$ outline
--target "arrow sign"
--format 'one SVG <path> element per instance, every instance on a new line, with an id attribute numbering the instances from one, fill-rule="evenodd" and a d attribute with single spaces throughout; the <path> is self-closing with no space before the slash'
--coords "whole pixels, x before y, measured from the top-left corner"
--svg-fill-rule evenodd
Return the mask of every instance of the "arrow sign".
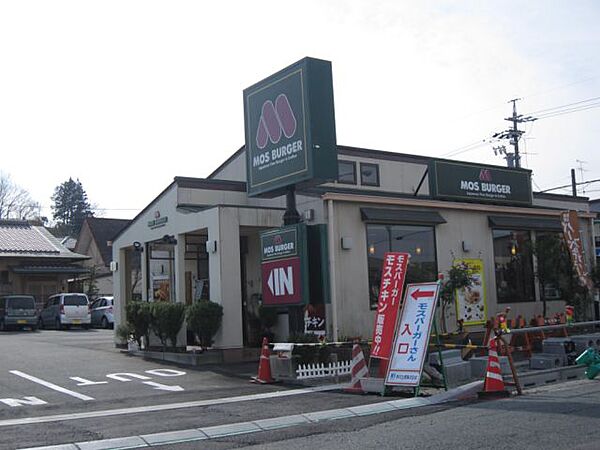
<path id="1" fill-rule="evenodd" d="M 183 390 L 185 389 L 178 385 L 172 386 L 150 381 L 146 381 L 142 383 L 152 387 L 157 390 L 172 391 L 172 392 L 185 391 Z"/>
<path id="2" fill-rule="evenodd" d="M 417 288 L 414 292 L 411 293 L 411 297 L 415 300 L 417 300 L 421 298 L 430 298 L 434 296 L 435 295 L 435 291 L 422 291 Z"/>

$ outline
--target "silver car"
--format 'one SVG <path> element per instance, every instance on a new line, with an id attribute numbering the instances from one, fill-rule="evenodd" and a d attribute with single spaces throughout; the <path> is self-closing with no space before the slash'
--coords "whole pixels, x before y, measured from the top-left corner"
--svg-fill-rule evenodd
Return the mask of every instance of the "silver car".
<path id="1" fill-rule="evenodd" d="M 113 296 L 106 296 L 104 297 L 100 297 L 92 303 L 91 310 L 91 320 L 92 326 L 99 326 L 106 329 L 114 327 L 113 304 Z"/>
<path id="2" fill-rule="evenodd" d="M 42 310 L 39 317 L 39 324 L 40 328 L 53 327 L 59 330 L 65 328 L 69 328 L 74 325 L 89 328 L 91 325 L 91 320 L 90 307 L 87 295 L 80 293 L 61 293 L 49 297 Z"/>

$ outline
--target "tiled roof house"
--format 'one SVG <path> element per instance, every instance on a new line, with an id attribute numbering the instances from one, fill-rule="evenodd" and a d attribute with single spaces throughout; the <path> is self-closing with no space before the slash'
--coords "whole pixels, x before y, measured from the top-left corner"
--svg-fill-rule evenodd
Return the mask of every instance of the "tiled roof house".
<path id="1" fill-rule="evenodd" d="M 11 293 L 30 294 L 35 296 L 38 303 L 42 302 L 46 297 L 55 293 L 67 290 L 68 281 L 89 271 L 79 263 L 89 257 L 72 252 L 67 248 L 44 227 L 20 220 L 0 220 L 0 293 L 6 294 Z"/>

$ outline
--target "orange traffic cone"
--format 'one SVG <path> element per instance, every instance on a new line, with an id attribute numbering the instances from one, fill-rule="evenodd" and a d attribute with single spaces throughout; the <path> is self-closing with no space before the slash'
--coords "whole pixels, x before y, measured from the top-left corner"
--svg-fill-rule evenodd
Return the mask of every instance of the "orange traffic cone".
<path id="1" fill-rule="evenodd" d="M 351 379 L 348 387 L 344 388 L 344 392 L 355 393 L 364 393 L 361 386 L 361 378 L 368 376 L 368 370 L 362 349 L 358 343 L 355 343 L 352 350 Z"/>
<path id="2" fill-rule="evenodd" d="M 480 398 L 494 398 L 511 396 L 510 394 L 505 388 L 505 386 L 501 372 L 501 368 L 497 351 L 497 343 L 495 338 L 491 338 L 489 345 L 489 353 L 487 369 L 484 381 L 484 390 L 478 393 Z"/>
<path id="3" fill-rule="evenodd" d="M 255 383 L 266 384 L 274 383 L 276 381 L 271 377 L 270 360 L 270 353 L 268 344 L 268 340 L 265 336 L 263 339 L 261 355 L 259 361 L 258 374 L 256 377 L 252 377 L 250 381 Z"/>

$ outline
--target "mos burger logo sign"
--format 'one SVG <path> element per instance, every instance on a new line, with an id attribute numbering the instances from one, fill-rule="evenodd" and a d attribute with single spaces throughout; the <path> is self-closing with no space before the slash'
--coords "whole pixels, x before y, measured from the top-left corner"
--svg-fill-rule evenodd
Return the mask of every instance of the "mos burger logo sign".
<path id="1" fill-rule="evenodd" d="M 337 178 L 337 156 L 331 66 L 331 62 L 310 58 L 305 58 L 244 90 L 245 142 L 247 169 L 247 189 L 250 196 L 266 194 L 279 195 L 289 186 L 302 183 L 318 183 Z"/>

